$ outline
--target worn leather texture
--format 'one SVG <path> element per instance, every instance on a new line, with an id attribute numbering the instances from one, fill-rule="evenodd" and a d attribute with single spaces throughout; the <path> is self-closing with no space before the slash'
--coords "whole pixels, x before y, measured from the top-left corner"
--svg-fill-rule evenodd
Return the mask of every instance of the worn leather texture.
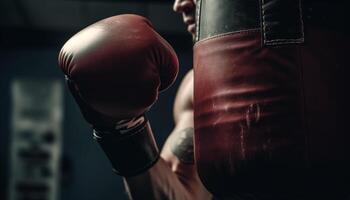
<path id="1" fill-rule="evenodd" d="M 349 199 L 350 177 L 350 137 L 346 132 L 346 88 L 345 79 L 348 62 L 346 52 L 350 43 L 345 20 L 349 14 L 346 10 L 345 1 L 306 0 L 300 1 L 284 0 L 234 0 L 230 1 L 198 0 L 197 5 L 197 39 L 194 48 L 194 112 L 195 134 L 195 157 L 200 177 L 209 191 L 220 198 L 255 199 L 265 200 L 278 199 Z"/>
<path id="2" fill-rule="evenodd" d="M 197 3 L 198 7 L 199 6 L 197 10 L 199 15 L 197 26 L 200 30 L 197 30 L 198 34 L 198 40 L 200 40 L 218 35 L 241 30 L 247 29 L 258 28 L 260 25 L 259 18 L 260 8 L 257 0 L 239 0 L 241 1 L 233 0 L 202 0 Z M 207 13 L 211 13 L 208 16 Z"/>
<path id="3" fill-rule="evenodd" d="M 199 41 L 206 38 L 214 37 L 218 35 L 226 34 L 243 30 L 259 28 L 262 30 L 261 35 L 263 45 L 275 45 L 295 43 L 301 43 L 304 41 L 304 37 L 302 15 L 302 7 L 301 0 L 200 0 L 197 4 L 197 23 L 196 40 Z"/>
<path id="4" fill-rule="evenodd" d="M 305 31 L 305 44 L 284 45 L 279 47 L 261 46 L 262 41 L 260 30 L 243 31 L 203 40 L 196 43 L 194 47 L 194 106 L 195 140 L 195 157 L 200 177 L 207 189 L 218 197 L 224 197 L 248 199 L 344 199 L 349 196 L 350 180 L 350 136 L 346 130 L 346 114 L 344 110 L 347 100 L 345 95 L 346 87 L 347 50 L 350 44 L 349 37 L 342 33 L 309 27 Z"/>
<path id="5" fill-rule="evenodd" d="M 350 33 L 350 29 L 347 22 L 350 17 L 350 12 L 346 11 L 350 4 L 345 0 L 330 1 L 328 0 L 197 0 L 196 19 L 197 26 L 196 33 L 196 42 L 204 39 L 239 31 L 259 28 L 261 31 L 262 45 L 278 46 L 284 44 L 303 43 L 305 39 L 304 36 L 304 27 L 308 25 L 317 26 L 321 28 L 330 29 L 345 33 Z"/>

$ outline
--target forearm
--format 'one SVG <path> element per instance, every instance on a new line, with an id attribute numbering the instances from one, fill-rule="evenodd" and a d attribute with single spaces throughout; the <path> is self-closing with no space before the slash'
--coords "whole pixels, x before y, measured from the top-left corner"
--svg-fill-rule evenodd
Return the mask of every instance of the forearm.
<path id="1" fill-rule="evenodd" d="M 139 175 L 132 177 L 124 178 L 125 185 L 129 198 L 134 200 L 143 199 L 168 200 L 172 200 L 183 199 L 181 200 L 191 199 L 189 192 L 185 188 L 179 180 L 175 173 L 171 169 L 169 165 L 161 158 L 160 158 L 156 164 L 151 168 L 145 172 Z"/>

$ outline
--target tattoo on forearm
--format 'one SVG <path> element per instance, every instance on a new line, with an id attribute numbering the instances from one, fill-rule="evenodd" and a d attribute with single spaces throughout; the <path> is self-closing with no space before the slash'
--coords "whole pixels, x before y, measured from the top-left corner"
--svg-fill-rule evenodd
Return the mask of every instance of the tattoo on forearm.
<path id="1" fill-rule="evenodd" d="M 174 154 L 181 162 L 189 164 L 193 164 L 194 162 L 194 154 L 193 139 L 194 129 L 192 128 L 187 128 L 185 129 L 180 131 L 180 132 L 173 142 L 172 141 L 171 147 L 172 151 Z"/>

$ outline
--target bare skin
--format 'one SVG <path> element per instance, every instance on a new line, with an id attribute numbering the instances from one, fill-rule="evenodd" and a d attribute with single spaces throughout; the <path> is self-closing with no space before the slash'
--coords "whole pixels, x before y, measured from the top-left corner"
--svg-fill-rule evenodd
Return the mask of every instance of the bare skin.
<path id="1" fill-rule="evenodd" d="M 174 112 L 175 126 L 167 140 L 161 152 L 161 157 L 155 165 L 143 174 L 130 178 L 125 178 L 124 180 L 130 199 L 152 199 L 187 200 L 202 199 L 200 200 L 212 199 L 211 195 L 203 186 L 198 176 L 195 163 L 193 161 L 193 104 L 193 71 L 191 70 L 184 78 L 177 93 L 174 105 Z"/>
<path id="2" fill-rule="evenodd" d="M 130 199 L 146 199 L 193 200 L 201 199 L 202 200 L 212 199 L 212 195 L 206 190 L 199 178 L 196 169 L 196 165 L 193 158 L 193 129 L 194 125 L 193 118 L 193 69 L 187 73 L 180 86 L 175 101 L 173 111 L 175 123 L 175 127 L 169 136 L 161 152 L 159 161 L 151 168 L 143 174 L 130 178 L 125 178 L 124 182 Z M 194 38 L 195 30 L 195 19 L 194 15 L 195 9 L 195 0 L 175 0 L 173 7 L 174 11 L 182 14 L 183 20 L 187 26 L 187 30 Z"/>

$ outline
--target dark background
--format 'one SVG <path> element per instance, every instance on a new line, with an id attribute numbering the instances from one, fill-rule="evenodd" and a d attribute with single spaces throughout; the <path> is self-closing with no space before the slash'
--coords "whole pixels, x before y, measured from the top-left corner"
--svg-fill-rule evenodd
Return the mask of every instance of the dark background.
<path id="1" fill-rule="evenodd" d="M 57 65 L 57 55 L 64 42 L 79 30 L 88 25 L 101 19 L 111 16 L 126 13 L 133 13 L 145 16 L 151 20 L 158 32 L 172 44 L 179 57 L 180 65 L 180 72 L 176 82 L 169 90 L 161 94 L 159 100 L 148 114 L 159 146 L 163 144 L 173 126 L 172 107 L 177 88 L 184 74 L 192 67 L 192 44 L 191 37 L 186 31 L 180 15 L 172 12 L 172 0 L 108 0 L 100 1 L 86 0 L 82 1 L 76 0 L 0 0 L 0 7 L 0 150 L 0 199 L 7 199 L 8 183 L 10 170 L 9 161 L 10 137 L 11 131 L 10 120 L 12 108 L 10 90 L 11 81 L 16 78 L 49 78 L 60 79 L 63 84 L 64 78 Z M 91 131 L 81 115 L 66 87 L 64 90 L 63 143 L 61 169 L 64 176 L 61 181 L 60 200 L 94 200 L 127 199 L 124 190 L 121 178 L 112 172 L 110 164 L 101 150 L 92 138 Z"/>

